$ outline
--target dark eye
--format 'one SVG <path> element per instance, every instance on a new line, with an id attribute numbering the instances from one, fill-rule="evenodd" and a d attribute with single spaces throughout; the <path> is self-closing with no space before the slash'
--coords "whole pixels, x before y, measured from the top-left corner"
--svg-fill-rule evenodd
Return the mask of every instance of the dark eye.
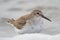
<path id="1" fill-rule="evenodd" d="M 37 14 L 39 14 L 38 12 Z"/>

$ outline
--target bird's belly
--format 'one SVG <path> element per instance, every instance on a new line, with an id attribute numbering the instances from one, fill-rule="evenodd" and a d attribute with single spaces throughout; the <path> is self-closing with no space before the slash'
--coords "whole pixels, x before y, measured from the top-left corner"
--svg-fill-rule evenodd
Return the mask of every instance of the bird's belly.
<path id="1" fill-rule="evenodd" d="M 38 19 L 38 18 L 33 21 L 35 22 L 32 22 L 33 32 L 40 32 L 42 29 L 43 22 L 42 19 Z"/>

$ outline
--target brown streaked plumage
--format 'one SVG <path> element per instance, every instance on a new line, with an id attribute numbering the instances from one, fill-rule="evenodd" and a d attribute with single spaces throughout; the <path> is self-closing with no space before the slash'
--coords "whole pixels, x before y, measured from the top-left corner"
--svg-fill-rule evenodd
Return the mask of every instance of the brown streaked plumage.
<path id="1" fill-rule="evenodd" d="M 13 19 L 9 19 L 11 20 L 7 22 L 11 24 L 12 24 L 18 29 L 22 29 L 24 25 L 25 25 L 27 20 L 29 20 L 34 17 L 37 16 L 38 17 L 39 16 L 49 21 L 52 21 L 43 15 L 41 10 L 34 10 L 29 14 L 25 15 L 15 20 Z"/>

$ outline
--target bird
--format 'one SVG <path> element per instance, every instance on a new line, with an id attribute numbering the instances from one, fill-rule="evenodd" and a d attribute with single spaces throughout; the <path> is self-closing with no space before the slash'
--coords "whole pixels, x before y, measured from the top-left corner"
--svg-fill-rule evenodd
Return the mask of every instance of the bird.
<path id="1" fill-rule="evenodd" d="M 41 18 L 43 18 L 51 22 L 51 20 L 43 15 L 42 11 L 40 10 L 33 10 L 31 13 L 24 15 L 15 20 L 14 18 L 13 20 L 13 18 L 8 21 L 8 23 L 12 24 L 16 30 L 17 31 L 19 32 L 17 33 L 29 33 L 40 32 L 41 29 L 40 28 L 42 23 L 41 22 Z M 38 26 L 39 29 L 37 29 Z"/>

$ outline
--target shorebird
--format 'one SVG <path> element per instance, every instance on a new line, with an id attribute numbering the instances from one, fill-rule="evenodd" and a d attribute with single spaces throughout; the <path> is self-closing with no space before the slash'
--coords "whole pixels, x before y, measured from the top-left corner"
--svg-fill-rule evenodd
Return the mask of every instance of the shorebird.
<path id="1" fill-rule="evenodd" d="M 29 33 L 29 32 L 35 32 L 37 30 L 37 32 L 41 30 L 40 28 L 41 27 L 41 18 L 43 18 L 51 22 L 51 20 L 43 15 L 41 10 L 34 10 L 31 13 L 20 17 L 18 19 L 15 20 L 15 19 L 11 19 L 7 22 L 13 25 L 16 30 L 16 32 L 18 30 L 18 32 L 20 32 L 23 31 L 23 34 L 25 32 L 25 33 L 28 32 Z M 38 27 L 39 29 L 37 29 Z M 34 29 L 35 26 L 35 29 Z M 28 26 L 27 25 L 28 25 Z M 25 29 L 24 29 L 25 28 Z M 33 29 L 34 29 L 34 30 Z M 36 30 L 35 29 L 36 29 Z"/>

